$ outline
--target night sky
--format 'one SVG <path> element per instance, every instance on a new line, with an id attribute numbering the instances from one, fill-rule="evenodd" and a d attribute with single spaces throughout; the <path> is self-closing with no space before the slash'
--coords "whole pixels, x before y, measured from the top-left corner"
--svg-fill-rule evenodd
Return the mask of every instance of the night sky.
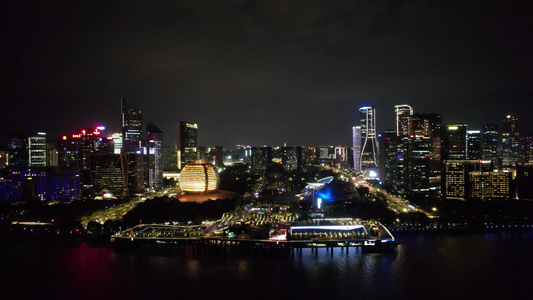
<path id="1" fill-rule="evenodd" d="M 27 134 L 31 131 L 47 131 L 50 137 L 74 133 L 76 128 L 106 125 L 109 134 L 121 130 L 120 97 L 142 110 L 144 123 L 153 122 L 164 132 L 165 145 L 174 145 L 176 124 L 182 121 L 197 123 L 199 144 L 207 146 L 262 145 L 351 145 L 351 128 L 358 124 L 358 108 L 369 104 L 377 109 L 378 132 L 394 128 L 394 104 L 411 104 L 416 112 L 442 114 L 444 123 L 464 122 L 476 130 L 488 123 L 497 123 L 505 113 L 517 115 L 521 133 L 533 134 L 533 5 L 525 1 L 271 1 L 5 1 L 0 2 L 1 109 L 0 114 L 2 147 L 12 133 Z"/>

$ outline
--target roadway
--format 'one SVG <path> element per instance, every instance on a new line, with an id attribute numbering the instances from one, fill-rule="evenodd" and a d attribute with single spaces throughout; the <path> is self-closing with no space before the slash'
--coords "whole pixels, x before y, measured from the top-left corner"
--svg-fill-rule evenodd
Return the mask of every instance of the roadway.
<path id="1" fill-rule="evenodd" d="M 411 203 L 407 200 L 400 196 L 395 196 L 380 188 L 377 188 L 369 184 L 365 180 L 364 186 L 369 188 L 371 195 L 377 198 L 383 199 L 387 202 L 388 209 L 396 213 L 396 214 L 412 212 L 419 212 L 424 213 L 430 218 L 435 218 L 439 216 L 433 211 L 427 211 Z M 352 182 L 356 188 L 361 181 L 362 180 L 355 177 L 351 174 L 340 169 L 341 175 L 347 178 L 352 178 Z"/>
<path id="2" fill-rule="evenodd" d="M 109 220 L 115 221 L 120 220 L 130 211 L 138 204 L 146 200 L 147 199 L 151 199 L 155 197 L 159 197 L 165 195 L 171 195 L 181 192 L 178 188 L 171 189 L 167 189 L 162 192 L 152 193 L 145 193 L 141 196 L 135 197 L 131 201 L 115 205 L 104 210 L 97 211 L 90 216 L 82 218 L 81 224 L 86 228 L 88 223 L 92 221 L 102 224 Z"/>

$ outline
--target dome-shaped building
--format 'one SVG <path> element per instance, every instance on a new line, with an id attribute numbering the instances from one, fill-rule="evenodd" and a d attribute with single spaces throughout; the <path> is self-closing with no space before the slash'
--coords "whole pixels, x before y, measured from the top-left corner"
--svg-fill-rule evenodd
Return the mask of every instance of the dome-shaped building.
<path id="1" fill-rule="evenodd" d="M 218 186 L 218 179 L 217 174 L 212 164 L 205 160 L 196 160 L 189 163 L 185 166 L 181 172 L 180 179 L 180 186 L 181 190 L 187 193 L 204 194 L 216 190 Z"/>

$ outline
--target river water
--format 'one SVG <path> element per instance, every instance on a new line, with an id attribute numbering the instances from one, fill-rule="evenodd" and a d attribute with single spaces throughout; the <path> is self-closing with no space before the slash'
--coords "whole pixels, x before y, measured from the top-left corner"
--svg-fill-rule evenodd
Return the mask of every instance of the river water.
<path id="1" fill-rule="evenodd" d="M 396 236 L 399 243 L 397 252 L 390 254 L 361 254 L 352 248 L 348 254 L 337 248 L 332 254 L 321 248 L 317 256 L 306 248 L 301 255 L 283 257 L 192 254 L 194 252 L 127 251 L 110 248 L 93 248 L 84 243 L 73 248 L 46 243 L 8 243 L 1 247 L 0 280 L 0 298 L 8 299 L 229 299 L 395 299 L 532 299 L 533 277 L 533 233 L 515 232 L 461 235 L 418 235 Z"/>

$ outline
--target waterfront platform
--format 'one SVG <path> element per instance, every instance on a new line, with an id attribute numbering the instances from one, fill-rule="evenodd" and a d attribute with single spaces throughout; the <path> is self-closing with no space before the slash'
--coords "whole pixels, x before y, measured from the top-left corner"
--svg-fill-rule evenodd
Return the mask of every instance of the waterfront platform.
<path id="1" fill-rule="evenodd" d="M 159 246 L 169 248 L 192 247 L 196 249 L 229 249 L 244 251 L 268 250 L 274 252 L 284 252 L 301 255 L 303 249 L 310 249 L 318 255 L 318 249 L 325 248 L 332 253 L 334 248 L 340 248 L 347 253 L 351 250 L 366 252 L 382 252 L 395 251 L 396 247 L 395 238 L 386 228 L 378 222 L 354 221 L 344 222 L 344 224 L 338 224 L 329 220 L 322 220 L 318 222 L 293 224 L 287 228 L 279 229 L 267 239 L 255 239 L 238 236 L 218 236 L 212 235 L 213 227 L 207 235 L 201 226 L 184 226 L 153 224 L 143 224 L 118 233 L 111 237 L 111 241 L 120 247 L 132 247 Z"/>

